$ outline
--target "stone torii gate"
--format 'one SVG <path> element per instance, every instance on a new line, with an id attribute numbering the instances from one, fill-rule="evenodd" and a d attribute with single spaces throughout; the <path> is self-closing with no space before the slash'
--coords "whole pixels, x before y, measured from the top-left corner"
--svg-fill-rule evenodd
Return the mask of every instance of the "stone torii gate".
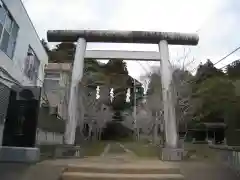
<path id="1" fill-rule="evenodd" d="M 87 53 L 86 52 L 86 42 L 99 42 L 122 43 L 135 43 L 158 44 L 159 48 L 159 59 L 161 63 L 161 75 L 164 110 L 165 135 L 166 139 L 166 145 L 165 147 L 166 151 L 163 151 L 166 160 L 177 160 L 179 155 L 178 146 L 178 137 L 174 103 L 173 97 L 172 70 L 169 60 L 169 50 L 168 45 L 197 45 L 199 40 L 198 34 L 190 34 L 167 32 L 159 32 L 137 31 L 119 31 L 97 30 L 51 30 L 47 32 L 48 42 L 77 42 L 74 63 L 73 67 L 71 87 L 69 103 L 69 116 L 66 128 L 65 137 L 65 143 L 70 144 L 74 144 L 75 136 L 75 132 L 77 120 L 76 97 L 79 92 L 78 85 L 81 80 L 83 75 L 84 59 L 87 54 L 89 59 L 91 53 Z M 107 60 L 108 55 L 113 56 L 120 56 L 118 55 L 126 56 L 128 52 L 122 53 L 113 52 L 112 54 L 109 52 L 104 54 L 104 50 L 102 53 L 96 52 L 92 52 L 92 56 L 96 58 L 99 56 L 105 57 Z M 139 59 L 140 52 L 138 52 L 137 57 Z M 130 57 L 134 57 L 132 53 Z"/>

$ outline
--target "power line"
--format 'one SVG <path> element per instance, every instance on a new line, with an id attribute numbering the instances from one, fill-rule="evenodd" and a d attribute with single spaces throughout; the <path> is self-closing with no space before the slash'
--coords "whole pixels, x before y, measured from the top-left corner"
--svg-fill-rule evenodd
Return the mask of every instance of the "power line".
<path id="1" fill-rule="evenodd" d="M 215 63 L 213 64 L 215 65 L 222 61 L 234 53 L 240 49 L 240 46 L 238 47 L 228 54 Z"/>
<path id="2" fill-rule="evenodd" d="M 227 64 L 220 68 L 216 68 L 222 70 L 223 69 L 227 67 L 227 66 L 232 64 L 233 63 L 237 61 L 240 61 L 240 59 L 237 59 L 233 61 L 232 62 Z M 196 82 L 196 80 L 192 80 L 192 81 L 187 82 L 191 84 L 192 84 Z"/>
<path id="3" fill-rule="evenodd" d="M 240 59 L 236 59 L 238 60 L 235 60 L 228 64 L 223 66 L 223 67 L 217 69 L 223 69 L 227 67 L 229 65 L 230 65 L 235 62 L 240 61 Z"/>
<path id="4" fill-rule="evenodd" d="M 222 61 L 228 57 L 233 54 L 240 49 L 240 46 L 238 47 L 232 51 L 228 54 L 226 55 L 222 58 L 213 64 L 214 66 Z M 191 73 L 195 71 L 198 67 L 199 66 L 196 67 L 190 71 Z M 232 63 L 232 62 L 226 65 L 226 66 Z M 224 67 L 220 68 L 221 69 Z M 234 61 L 233 60 L 233 62 L 234 62 Z"/>

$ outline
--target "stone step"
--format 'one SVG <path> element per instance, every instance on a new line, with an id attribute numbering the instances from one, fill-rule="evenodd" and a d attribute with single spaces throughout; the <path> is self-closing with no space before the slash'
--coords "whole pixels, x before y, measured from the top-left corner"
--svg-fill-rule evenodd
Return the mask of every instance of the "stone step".
<path id="1" fill-rule="evenodd" d="M 128 174 L 181 174 L 180 171 L 181 170 L 177 167 L 168 166 L 164 165 L 159 166 L 147 165 L 148 164 L 139 165 L 133 164 L 135 165 L 130 165 L 126 164 L 122 165 L 113 165 L 101 164 L 103 165 L 95 164 L 96 165 L 90 164 L 83 164 L 81 165 L 69 165 L 65 170 L 65 172 L 78 172 L 97 173 L 109 173 Z"/>
<path id="2" fill-rule="evenodd" d="M 61 180 L 121 180 L 119 179 L 126 180 L 167 180 L 184 180 L 184 176 L 183 176 L 179 174 L 119 174 L 101 173 L 94 173 L 76 172 L 66 172 L 62 174 Z"/>

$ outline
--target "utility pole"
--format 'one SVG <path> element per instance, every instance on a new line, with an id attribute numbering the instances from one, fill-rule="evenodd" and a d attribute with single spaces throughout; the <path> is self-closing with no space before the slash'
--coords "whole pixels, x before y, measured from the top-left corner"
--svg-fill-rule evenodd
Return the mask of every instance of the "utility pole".
<path id="1" fill-rule="evenodd" d="M 156 110 L 155 115 L 154 126 L 153 139 L 154 144 L 158 143 L 157 142 L 158 132 L 158 113 Z"/>
<path id="2" fill-rule="evenodd" d="M 136 99 L 136 83 L 134 78 L 134 128 L 136 140 L 138 140 L 138 135 L 137 120 L 137 116 L 136 118 L 137 114 L 137 110 Z"/>

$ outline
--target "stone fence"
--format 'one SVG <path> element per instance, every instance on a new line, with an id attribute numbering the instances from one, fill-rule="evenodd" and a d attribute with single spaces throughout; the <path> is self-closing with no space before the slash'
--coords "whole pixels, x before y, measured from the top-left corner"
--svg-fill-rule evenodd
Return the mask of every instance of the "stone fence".
<path id="1" fill-rule="evenodd" d="M 55 132 L 50 132 L 39 129 L 37 129 L 36 136 L 36 144 L 63 144 L 63 140 L 64 134 Z"/>
<path id="2" fill-rule="evenodd" d="M 218 156 L 217 156 L 219 160 L 225 164 L 226 164 L 233 169 L 240 175 L 240 146 L 236 146 L 218 145 L 214 145 L 212 144 L 208 147 L 215 149 L 217 153 Z"/>

